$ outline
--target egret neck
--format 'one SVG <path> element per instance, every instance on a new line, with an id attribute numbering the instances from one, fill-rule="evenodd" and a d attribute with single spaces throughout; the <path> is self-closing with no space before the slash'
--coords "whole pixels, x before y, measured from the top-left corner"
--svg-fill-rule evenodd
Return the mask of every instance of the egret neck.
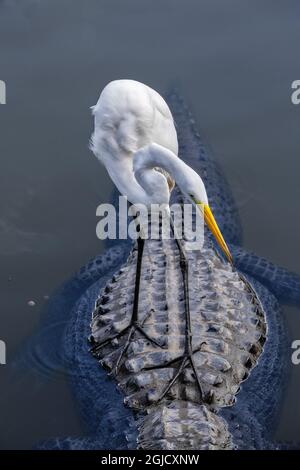
<path id="1" fill-rule="evenodd" d="M 200 176 L 190 167 L 180 159 L 170 150 L 157 144 L 151 144 L 144 147 L 135 153 L 133 157 L 133 169 L 137 180 L 143 182 L 145 172 L 153 170 L 154 167 L 160 167 L 167 171 L 176 182 L 183 194 L 185 194 L 201 212 L 208 227 L 214 236 L 219 246 L 229 262 L 232 263 L 232 256 L 219 228 L 208 203 L 208 198 L 204 184 Z"/>

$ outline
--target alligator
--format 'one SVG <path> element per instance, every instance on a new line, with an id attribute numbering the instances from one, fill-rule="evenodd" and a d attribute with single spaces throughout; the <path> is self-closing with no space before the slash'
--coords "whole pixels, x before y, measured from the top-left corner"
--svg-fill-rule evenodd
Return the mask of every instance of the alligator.
<path id="1" fill-rule="evenodd" d="M 233 266 L 223 258 L 207 232 L 203 249 L 188 251 L 190 309 L 192 332 L 192 362 L 183 362 L 185 321 L 183 286 L 176 240 L 146 240 L 141 271 L 139 309 L 143 316 L 143 329 L 156 341 L 151 341 L 137 331 L 130 337 L 118 337 L 118 333 L 129 325 L 133 305 L 136 270 L 137 244 L 127 240 L 110 242 L 105 252 L 87 263 L 75 276 L 62 287 L 50 303 L 46 326 L 63 325 L 62 331 L 52 327 L 51 349 L 47 351 L 49 363 L 62 360 L 70 380 L 74 396 L 85 425 L 85 436 L 48 440 L 37 448 L 66 449 L 124 449 L 128 448 L 184 450 L 189 449 L 282 449 L 288 446 L 273 440 L 283 398 L 288 371 L 288 338 L 280 303 L 299 305 L 300 295 L 300 277 L 240 248 L 242 233 L 237 208 L 227 182 L 216 161 L 211 158 L 196 129 L 195 122 L 179 95 L 173 91 L 166 98 L 177 126 L 180 157 L 198 172 L 204 180 L 211 206 L 219 226 L 229 244 L 234 261 Z M 184 203 L 184 197 L 176 187 L 171 198 L 180 203 Z"/>

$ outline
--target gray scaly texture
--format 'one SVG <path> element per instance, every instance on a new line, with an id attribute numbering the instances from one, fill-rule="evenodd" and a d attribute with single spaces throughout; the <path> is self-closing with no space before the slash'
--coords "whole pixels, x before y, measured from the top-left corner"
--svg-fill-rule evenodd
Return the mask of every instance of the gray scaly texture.
<path id="1" fill-rule="evenodd" d="M 128 325 L 132 315 L 136 261 L 136 249 L 131 252 L 126 263 L 100 293 L 93 316 L 91 327 L 94 344 L 94 354 L 105 368 L 111 370 L 126 396 L 125 403 L 134 410 L 142 411 L 148 415 L 141 425 L 140 444 L 143 448 L 152 448 L 156 445 L 164 449 L 225 448 L 231 444 L 226 424 L 216 413 L 220 408 L 232 405 L 241 383 L 246 379 L 261 353 L 265 338 L 266 329 L 263 309 L 253 290 L 227 262 L 223 262 L 207 240 L 207 246 L 200 251 L 188 251 L 190 288 L 189 293 L 194 359 L 200 379 L 204 398 L 203 404 L 191 368 L 186 368 L 181 379 L 173 385 L 166 397 L 158 403 L 158 399 L 176 372 L 178 363 L 184 352 L 185 326 L 184 293 L 177 246 L 174 240 L 147 240 L 142 265 L 139 310 L 142 314 L 142 324 L 148 335 L 161 343 L 163 347 L 158 347 L 137 334 L 133 338 L 117 373 L 114 368 L 126 339 L 126 335 L 120 340 L 115 339 L 99 349 L 96 344 L 113 337 Z M 172 416 L 174 420 L 174 429 L 171 433 Z M 148 425 L 153 421 L 157 426 Z"/>

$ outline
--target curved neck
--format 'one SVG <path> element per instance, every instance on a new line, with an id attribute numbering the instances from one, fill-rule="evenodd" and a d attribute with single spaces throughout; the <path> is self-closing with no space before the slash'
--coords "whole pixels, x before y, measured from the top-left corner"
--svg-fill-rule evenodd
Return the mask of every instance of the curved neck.
<path id="1" fill-rule="evenodd" d="M 151 144 L 135 152 L 133 160 L 133 169 L 138 181 L 145 175 L 145 172 L 152 170 L 156 167 L 164 169 L 175 180 L 179 187 L 183 188 L 187 183 L 189 172 L 193 170 L 186 165 L 178 156 L 168 149 L 158 144 Z"/>
<path id="2" fill-rule="evenodd" d="M 138 203 L 147 204 L 148 199 L 148 195 L 144 188 L 138 183 L 133 172 L 132 163 L 131 159 L 125 157 L 122 161 L 117 161 L 117 167 L 113 160 L 108 160 L 104 162 L 106 168 L 113 182 L 118 189 L 121 194 L 127 197 L 129 201 L 133 204 Z"/>
<path id="3" fill-rule="evenodd" d="M 121 159 L 116 161 L 110 158 L 103 161 L 112 180 L 117 187 L 121 194 L 125 195 L 132 204 L 142 204 L 146 205 L 158 203 L 159 204 L 168 203 L 170 194 L 166 177 L 153 169 L 157 167 L 161 168 L 171 175 L 181 189 L 186 187 L 190 173 L 194 171 L 190 168 L 171 151 L 161 145 L 153 143 L 140 149 L 131 156 L 125 156 Z"/>

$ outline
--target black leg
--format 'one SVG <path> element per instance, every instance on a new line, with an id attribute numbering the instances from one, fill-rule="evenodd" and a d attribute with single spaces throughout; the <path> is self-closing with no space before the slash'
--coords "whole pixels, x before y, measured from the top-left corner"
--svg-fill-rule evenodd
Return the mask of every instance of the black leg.
<path id="1" fill-rule="evenodd" d="M 145 240 L 139 237 L 137 241 L 138 249 L 137 260 L 136 271 L 135 284 L 134 299 L 132 316 L 132 320 L 133 322 L 137 322 L 138 318 L 138 308 L 139 300 L 140 282 L 141 274 L 142 262 Z"/>
<path id="2" fill-rule="evenodd" d="M 176 360 L 181 361 L 178 369 L 174 376 L 162 393 L 158 399 L 158 401 L 162 400 L 167 394 L 171 388 L 181 375 L 186 367 L 189 365 L 192 367 L 195 377 L 195 379 L 200 396 L 200 400 L 203 401 L 203 393 L 197 369 L 194 362 L 192 346 L 192 331 L 190 311 L 189 300 L 189 291 L 188 268 L 188 259 L 186 255 L 182 241 L 177 235 L 172 218 L 170 218 L 170 222 L 172 230 L 180 255 L 180 266 L 182 275 L 184 292 L 185 310 L 185 344 L 183 356 Z M 201 344 L 199 350 L 201 349 Z"/>
<path id="3" fill-rule="evenodd" d="M 159 342 L 152 338 L 147 334 L 143 328 L 143 324 L 139 320 L 139 303 L 140 281 L 141 276 L 142 260 L 144 248 L 145 240 L 140 237 L 137 240 L 138 251 L 137 256 L 137 260 L 135 282 L 134 298 L 133 303 L 133 307 L 131 319 L 129 325 L 120 332 L 110 338 L 107 339 L 102 342 L 95 344 L 91 349 L 92 353 L 97 356 L 100 349 L 110 343 L 113 339 L 117 339 L 121 337 L 128 332 L 128 335 L 124 345 L 122 346 L 120 354 L 112 371 L 112 373 L 117 374 L 123 357 L 127 350 L 134 334 L 137 331 L 148 341 L 161 348 L 162 346 Z"/>

